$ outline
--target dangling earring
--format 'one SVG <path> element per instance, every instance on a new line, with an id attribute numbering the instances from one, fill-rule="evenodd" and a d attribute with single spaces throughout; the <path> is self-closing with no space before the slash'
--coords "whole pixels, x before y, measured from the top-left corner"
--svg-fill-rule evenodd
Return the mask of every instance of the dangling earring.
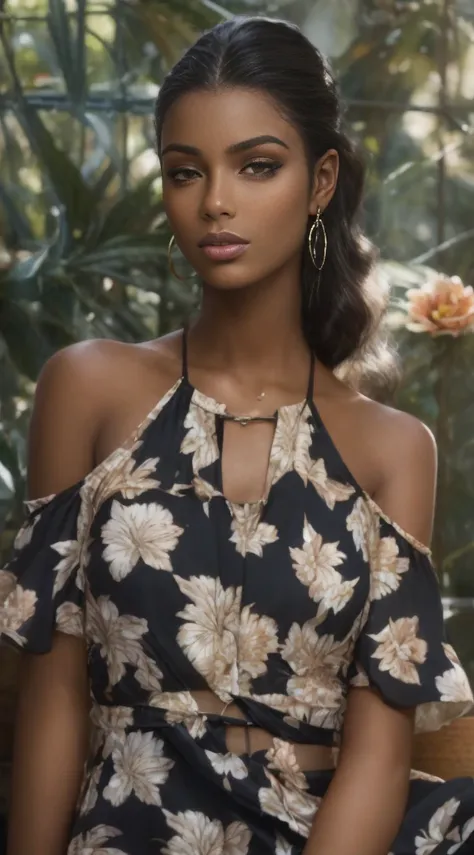
<path id="1" fill-rule="evenodd" d="M 172 253 L 173 245 L 175 242 L 175 237 L 176 236 L 172 235 L 168 247 L 168 265 L 171 273 L 174 278 L 181 282 L 188 281 L 185 277 L 180 276 L 177 272 L 172 258 Z M 195 278 L 196 274 L 192 274 L 194 275 L 189 278 Z"/>
<path id="2" fill-rule="evenodd" d="M 308 238 L 308 244 L 310 256 L 314 267 L 318 271 L 316 279 L 312 284 L 309 299 L 309 307 L 311 307 L 315 294 L 319 292 L 321 277 L 321 273 L 324 267 L 326 260 L 328 244 L 327 234 L 324 223 L 321 217 L 321 208 L 318 207 L 315 221 L 310 230 Z M 323 249 L 321 262 L 318 264 L 316 255 L 321 233 L 323 240 Z M 316 230 L 316 234 L 313 241 L 313 235 Z"/>
<path id="3" fill-rule="evenodd" d="M 319 206 L 318 208 L 315 221 L 312 226 L 308 238 L 308 242 L 309 250 L 312 262 L 315 268 L 321 273 L 326 261 L 328 243 L 326 229 L 323 221 L 321 217 L 321 209 Z M 322 259 L 320 264 L 317 263 L 316 254 L 317 249 L 320 238 L 320 233 L 322 233 L 323 241 L 323 252 Z M 316 235 L 313 243 L 313 235 L 316 229 Z"/>

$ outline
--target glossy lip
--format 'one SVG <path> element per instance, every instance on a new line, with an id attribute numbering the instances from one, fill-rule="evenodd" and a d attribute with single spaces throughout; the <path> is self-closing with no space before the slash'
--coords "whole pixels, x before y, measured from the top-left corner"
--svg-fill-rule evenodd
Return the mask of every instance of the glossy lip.
<path id="1" fill-rule="evenodd" d="M 248 245 L 249 241 L 232 232 L 221 231 L 217 233 L 209 233 L 198 243 L 199 247 L 212 246 L 225 246 Z"/>
<path id="2" fill-rule="evenodd" d="M 217 245 L 204 245 L 202 248 L 203 252 L 213 261 L 229 261 L 243 254 L 248 249 L 249 245 L 248 243 L 233 243 L 235 244 Z"/>

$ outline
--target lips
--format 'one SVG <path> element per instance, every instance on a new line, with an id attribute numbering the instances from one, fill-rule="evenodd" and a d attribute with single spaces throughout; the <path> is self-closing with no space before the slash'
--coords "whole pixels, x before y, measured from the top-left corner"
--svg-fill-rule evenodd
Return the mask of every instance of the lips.
<path id="1" fill-rule="evenodd" d="M 212 246 L 222 247 L 223 246 L 229 246 L 246 245 L 250 242 L 234 233 L 222 231 L 218 233 L 210 233 L 203 238 L 199 243 L 199 247 Z"/>
<path id="2" fill-rule="evenodd" d="M 249 241 L 234 233 L 221 231 L 217 233 L 208 233 L 199 243 L 200 247 L 210 260 L 217 262 L 228 262 L 240 256 L 248 249 Z"/>

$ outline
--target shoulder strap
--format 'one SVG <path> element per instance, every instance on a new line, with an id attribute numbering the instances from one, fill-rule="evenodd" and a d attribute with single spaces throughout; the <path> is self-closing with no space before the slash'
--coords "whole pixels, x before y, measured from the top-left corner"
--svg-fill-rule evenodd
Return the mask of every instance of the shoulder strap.
<path id="1" fill-rule="evenodd" d="M 188 354 L 187 337 L 188 333 L 187 326 L 184 326 L 182 334 L 182 376 L 187 382 L 188 378 Z"/>
<path id="2" fill-rule="evenodd" d="M 312 402 L 314 395 L 315 370 L 315 356 L 313 351 L 311 351 L 311 355 L 309 375 L 308 383 L 307 396 L 307 402 Z"/>

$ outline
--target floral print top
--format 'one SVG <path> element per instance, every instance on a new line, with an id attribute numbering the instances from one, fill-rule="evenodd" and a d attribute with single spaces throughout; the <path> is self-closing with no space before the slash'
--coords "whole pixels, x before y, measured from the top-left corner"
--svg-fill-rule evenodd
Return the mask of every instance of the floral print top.
<path id="1" fill-rule="evenodd" d="M 387 518 L 352 477 L 326 430 L 312 398 L 279 409 L 270 455 L 266 500 L 252 504 L 232 504 L 223 496 L 221 466 L 223 405 L 193 388 L 184 369 L 182 378 L 162 398 L 131 438 L 82 480 L 60 493 L 26 503 L 27 519 L 16 540 L 13 559 L 0 573 L 0 636 L 6 641 L 35 654 L 49 651 L 54 630 L 85 638 L 94 716 L 103 720 L 121 710 L 128 721 L 146 718 L 159 708 L 168 722 L 190 720 L 198 711 L 189 691 L 211 689 L 224 703 L 235 700 L 253 721 L 287 740 L 334 745 L 343 723 L 347 693 L 351 686 L 374 687 L 389 706 L 416 709 L 417 730 L 435 729 L 470 709 L 473 700 L 468 681 L 451 646 L 445 641 L 439 589 L 429 550 Z"/>

